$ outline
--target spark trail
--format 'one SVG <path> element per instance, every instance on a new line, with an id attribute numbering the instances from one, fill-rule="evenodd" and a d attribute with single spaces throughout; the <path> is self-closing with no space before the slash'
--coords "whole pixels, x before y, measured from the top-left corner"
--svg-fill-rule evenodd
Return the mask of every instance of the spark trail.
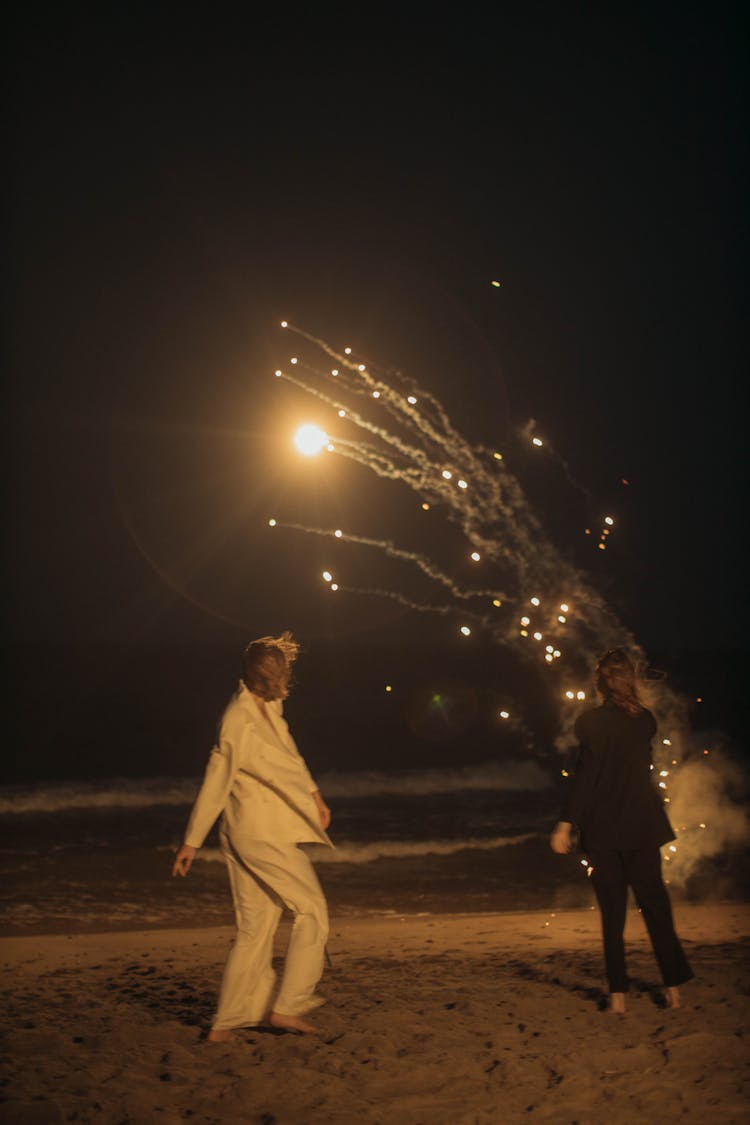
<path id="1" fill-rule="evenodd" d="M 444 588 L 456 602 L 456 611 L 471 601 L 474 620 L 498 642 L 515 647 L 541 644 L 541 660 L 552 664 L 564 651 L 579 677 L 590 667 L 590 653 L 618 644 L 634 645 L 633 639 L 595 590 L 549 541 L 519 482 L 498 451 L 470 444 L 454 427 L 441 403 L 429 392 L 398 372 L 381 373 L 376 367 L 301 330 L 285 325 L 316 352 L 334 362 L 326 371 L 308 358 L 294 355 L 288 367 L 275 374 L 331 407 L 336 417 L 368 435 L 363 441 L 342 434 L 330 437 L 329 450 L 362 465 L 379 477 L 400 482 L 417 494 L 423 506 L 439 509 L 465 536 L 468 556 L 482 564 L 482 574 L 492 570 L 498 583 L 474 588 L 461 586 L 425 555 L 396 547 L 391 541 L 368 538 L 355 532 L 295 525 L 296 529 L 321 536 L 333 536 L 408 561 Z"/>
<path id="2" fill-rule="evenodd" d="M 346 431 L 324 437 L 327 450 L 360 465 L 382 479 L 401 483 L 416 494 L 423 509 L 438 509 L 464 536 L 467 554 L 491 580 L 476 586 L 463 585 L 423 552 L 408 550 L 387 539 L 370 538 L 357 529 L 314 527 L 271 519 L 270 526 L 337 540 L 379 553 L 412 567 L 442 592 L 443 600 L 419 599 L 396 588 L 361 588 L 340 583 L 340 576 L 323 572 L 331 591 L 391 599 L 416 612 L 456 617 L 458 633 L 468 636 L 476 630 L 546 668 L 559 706 L 560 733 L 555 743 L 560 751 L 572 745 L 572 725 L 586 694 L 580 685 L 589 683 L 596 655 L 608 648 L 624 644 L 646 665 L 644 652 L 587 577 L 566 559 L 549 538 L 501 451 L 468 442 L 455 428 L 439 400 L 403 373 L 383 370 L 347 349 L 337 351 L 324 341 L 283 321 L 281 326 L 299 339 L 303 351 L 274 373 L 331 408 L 333 423 Z M 704 856 L 720 854 L 722 848 L 743 842 L 748 836 L 747 817 L 731 799 L 730 786 L 737 779 L 718 754 L 708 761 L 709 750 L 697 751 L 689 728 L 687 700 L 664 682 L 647 686 L 647 701 L 660 726 L 655 756 L 657 779 L 680 840 L 662 851 L 673 882 L 682 882 Z M 545 445 L 532 423 L 521 435 L 532 447 Z M 598 547 L 605 551 L 613 519 L 605 516 Z M 570 484 L 589 495 L 572 477 L 565 462 L 560 462 Z M 700 793 L 694 794 L 693 780 L 700 777 Z M 732 833 L 721 831 L 720 824 L 731 824 Z M 362 437 L 351 437 L 352 426 Z"/>

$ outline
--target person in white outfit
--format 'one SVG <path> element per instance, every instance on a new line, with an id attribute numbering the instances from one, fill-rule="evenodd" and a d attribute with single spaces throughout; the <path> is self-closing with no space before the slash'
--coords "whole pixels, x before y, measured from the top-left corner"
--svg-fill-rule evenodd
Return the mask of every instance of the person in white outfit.
<path id="1" fill-rule="evenodd" d="M 327 905 L 311 861 L 298 845 L 305 842 L 333 846 L 326 832 L 332 817 L 298 750 L 282 714 L 282 701 L 288 694 L 292 665 L 300 648 L 289 632 L 277 637 L 264 637 L 251 642 L 244 651 L 241 683 L 222 716 L 217 743 L 212 750 L 201 787 L 190 816 L 184 840 L 175 857 L 172 874 L 185 876 L 217 817 L 221 815 L 219 843 L 228 868 L 238 931 L 225 968 L 216 1015 L 207 1039 L 218 1043 L 236 1038 L 233 1030 L 267 1021 L 274 1027 L 304 1033 L 318 1030 L 302 1017 L 323 1002 L 314 992 L 323 970 L 328 924 Z M 275 974 L 271 966 L 273 939 L 284 906 L 295 915 L 281 983 L 275 996 Z"/>

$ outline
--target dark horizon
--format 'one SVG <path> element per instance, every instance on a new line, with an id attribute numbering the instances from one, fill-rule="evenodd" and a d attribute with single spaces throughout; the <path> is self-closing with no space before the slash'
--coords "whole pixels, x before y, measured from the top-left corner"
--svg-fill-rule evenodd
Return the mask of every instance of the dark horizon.
<path id="1" fill-rule="evenodd" d="M 532 760 L 554 777 L 565 759 L 553 748 L 557 727 L 553 696 L 533 666 L 524 666 L 513 653 L 486 644 L 467 654 L 432 636 L 427 650 L 414 639 L 394 646 L 392 633 L 357 639 L 305 638 L 293 690 L 285 708 L 298 740 L 316 770 L 413 770 Z M 214 740 L 217 721 L 237 683 L 240 647 L 229 636 L 199 643 L 57 645 L 11 650 L 13 671 L 9 679 L 12 741 L 0 767 L 0 785 L 117 778 L 200 776 Z M 746 760 L 748 709 L 741 653 L 708 651 L 704 653 L 656 654 L 651 666 L 687 703 L 691 730 L 715 749 L 720 748 L 736 760 Z M 435 693 L 448 699 L 451 721 L 443 721 L 429 703 Z M 507 725 L 498 720 L 499 708 L 510 708 L 514 719 Z M 41 678 L 36 671 L 42 659 L 50 674 Z"/>

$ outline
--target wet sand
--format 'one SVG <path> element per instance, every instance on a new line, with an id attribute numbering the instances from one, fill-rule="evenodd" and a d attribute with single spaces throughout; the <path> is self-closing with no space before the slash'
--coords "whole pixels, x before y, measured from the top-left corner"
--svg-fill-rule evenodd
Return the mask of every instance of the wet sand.
<path id="1" fill-rule="evenodd" d="M 678 1012 L 664 1009 L 652 955 L 638 911 L 630 912 L 626 931 L 632 987 L 625 1017 L 605 1013 L 598 915 L 591 909 L 544 913 L 394 915 L 376 918 L 333 917 L 327 967 L 320 988 L 328 1003 L 314 1014 L 321 1035 L 303 1037 L 247 1028 L 236 1044 L 212 1045 L 205 1038 L 232 929 L 220 927 L 3 938 L 0 943 L 5 998 L 3 1120 L 13 1125 L 76 1121 L 114 1125 L 181 1122 L 325 1125 L 493 1125 L 533 1120 L 575 1123 L 744 1122 L 748 1114 L 748 1015 L 750 907 L 739 903 L 676 906 L 676 921 L 697 978 L 683 989 L 684 1006 Z M 279 930 L 277 949 L 281 955 L 288 932 L 287 920 Z"/>

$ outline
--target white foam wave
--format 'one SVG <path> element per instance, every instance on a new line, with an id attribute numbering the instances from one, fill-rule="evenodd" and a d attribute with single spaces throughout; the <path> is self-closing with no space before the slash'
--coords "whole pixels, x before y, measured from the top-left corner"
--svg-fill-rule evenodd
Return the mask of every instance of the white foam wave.
<path id="1" fill-rule="evenodd" d="M 489 762 L 466 767 L 396 772 L 372 771 L 343 772 L 331 771 L 317 778 L 326 797 L 361 797 L 385 795 L 433 795 L 469 790 L 529 791 L 550 788 L 552 778 L 533 761 L 514 761 L 505 763 Z"/>
<path id="2" fill-rule="evenodd" d="M 305 850 L 316 863 L 367 864 L 382 858 L 398 859 L 434 855 L 445 856 L 468 850 L 492 850 L 524 843 L 530 840 L 541 838 L 539 833 L 526 833 L 521 835 L 489 838 L 472 838 L 448 840 L 405 841 L 397 840 L 370 842 L 341 842 L 334 849 L 321 845 L 305 845 Z M 196 859 L 208 862 L 224 862 L 221 852 L 215 848 L 203 848 L 196 854 Z"/>
<path id="3" fill-rule="evenodd" d="M 423 796 L 471 790 L 524 791 L 547 789 L 551 783 L 551 777 L 532 761 L 490 762 L 466 767 L 397 772 L 375 771 L 332 771 L 318 774 L 317 779 L 326 797 L 332 799 L 382 796 Z M 0 788 L 0 815 L 61 812 L 66 810 L 108 808 L 136 809 L 157 806 L 191 806 L 200 786 L 200 777 L 134 779 L 109 778 L 100 781 L 45 783 Z"/>
<path id="4" fill-rule="evenodd" d="M 134 809 L 160 805 L 189 806 L 195 799 L 201 781 L 195 778 L 115 779 L 98 782 L 47 783 L 36 786 L 6 787 L 0 789 L 0 815 L 27 813 L 50 813 L 79 809 L 116 808 Z"/>

